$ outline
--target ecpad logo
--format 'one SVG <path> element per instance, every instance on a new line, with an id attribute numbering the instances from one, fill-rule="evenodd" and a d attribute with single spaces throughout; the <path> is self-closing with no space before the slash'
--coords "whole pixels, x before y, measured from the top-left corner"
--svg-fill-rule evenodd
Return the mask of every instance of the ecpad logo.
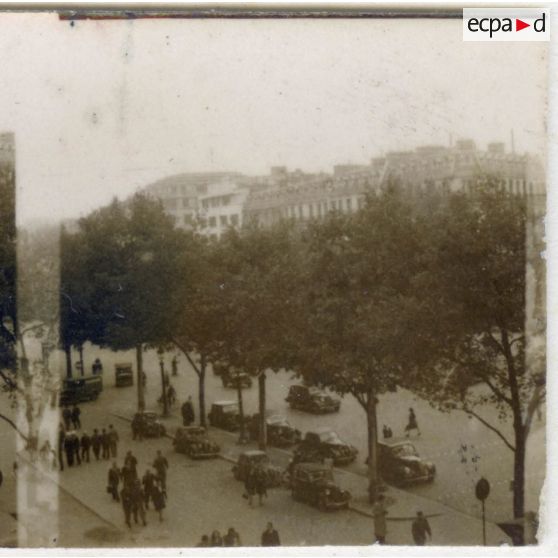
<path id="1" fill-rule="evenodd" d="M 549 9 L 541 8 L 465 8 L 463 12 L 463 41 L 548 41 L 550 37 Z"/>

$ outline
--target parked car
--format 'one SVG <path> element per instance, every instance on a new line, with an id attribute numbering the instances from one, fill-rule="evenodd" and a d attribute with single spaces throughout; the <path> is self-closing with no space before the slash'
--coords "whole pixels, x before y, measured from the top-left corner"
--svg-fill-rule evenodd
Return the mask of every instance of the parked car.
<path id="1" fill-rule="evenodd" d="M 260 466 L 264 468 L 266 475 L 266 487 L 271 488 L 281 486 L 285 481 L 286 475 L 286 471 L 270 463 L 268 455 L 264 451 L 256 450 L 247 450 L 239 455 L 237 463 L 231 468 L 235 479 L 244 482 L 247 477 L 249 472 L 253 467 Z"/>
<path id="2" fill-rule="evenodd" d="M 70 378 L 64 380 L 60 394 L 59 402 L 60 406 L 77 404 L 83 402 L 96 400 L 103 389 L 103 384 L 102 377 L 98 376 L 94 376 L 92 377 Z"/>
<path id="3" fill-rule="evenodd" d="M 250 388 L 252 385 L 252 379 L 248 373 L 242 372 L 231 372 L 225 371 L 220 374 L 222 382 L 223 387 L 227 388 L 231 387 L 236 389 L 239 382 L 242 388 Z"/>
<path id="4" fill-rule="evenodd" d="M 286 401 L 290 404 L 291 408 L 317 414 L 322 413 L 339 412 L 341 403 L 339 398 L 333 397 L 325 392 L 316 387 L 301 385 L 291 385 Z"/>
<path id="5" fill-rule="evenodd" d="M 322 463 L 327 459 L 331 459 L 335 466 L 347 465 L 356 459 L 358 451 L 355 447 L 341 440 L 335 431 L 328 427 L 321 427 L 307 433 L 303 441 L 294 452 L 293 463 L 308 462 L 315 462 Z"/>
<path id="6" fill-rule="evenodd" d="M 301 432 L 291 426 L 284 416 L 271 412 L 266 416 L 267 438 L 267 442 L 271 445 L 277 447 L 287 447 L 300 442 L 301 438 Z M 258 440 L 260 428 L 260 414 L 255 414 L 250 419 L 248 427 L 251 440 Z"/>
<path id="7" fill-rule="evenodd" d="M 234 401 L 217 401 L 212 404 L 211 412 L 208 415 L 210 425 L 229 431 L 237 431 L 240 427 L 240 416 L 238 403 Z"/>
<path id="8" fill-rule="evenodd" d="M 294 466 L 291 479 L 291 492 L 293 499 L 308 503 L 322 510 L 329 510 L 344 509 L 348 508 L 351 495 L 348 491 L 343 490 L 335 484 L 331 468 L 325 465 L 314 463 L 300 463 Z"/>
<path id="9" fill-rule="evenodd" d="M 190 426 L 186 427 L 181 427 L 177 428 L 173 442 L 174 450 L 180 453 L 184 453 L 193 459 L 201 459 L 212 458 L 218 456 L 220 449 L 219 445 L 210 440 L 204 427 L 196 426 Z"/>
<path id="10" fill-rule="evenodd" d="M 380 472 L 382 477 L 386 482 L 399 486 L 423 482 L 432 482 L 436 475 L 436 467 L 432 462 L 424 460 L 420 457 L 414 445 L 407 441 L 391 444 L 381 443 L 377 444 L 379 452 L 378 459 Z"/>
<path id="11" fill-rule="evenodd" d="M 166 433 L 166 427 L 158 420 L 158 416 L 155 412 L 147 411 L 139 412 L 135 414 L 132 420 L 132 428 L 138 430 L 142 437 L 163 437 Z"/>
<path id="12" fill-rule="evenodd" d="M 133 371 L 133 367 L 131 363 L 116 363 L 115 366 L 115 385 L 118 387 L 132 386 L 134 384 Z"/>

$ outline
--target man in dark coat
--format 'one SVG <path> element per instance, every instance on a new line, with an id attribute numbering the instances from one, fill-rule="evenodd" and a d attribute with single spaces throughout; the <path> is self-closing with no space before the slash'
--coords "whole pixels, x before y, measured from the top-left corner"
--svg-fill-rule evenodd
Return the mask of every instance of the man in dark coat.
<path id="1" fill-rule="evenodd" d="M 90 457 L 91 437 L 85 431 L 81 438 L 81 457 L 83 461 L 90 462 Z"/>
<path id="2" fill-rule="evenodd" d="M 138 514 L 142 521 L 143 525 L 147 525 L 146 521 L 146 517 L 144 505 L 144 494 L 139 480 L 137 478 L 132 484 L 132 511 L 135 523 L 138 523 Z"/>
<path id="3" fill-rule="evenodd" d="M 71 424 L 72 412 L 70 408 L 66 405 L 65 405 L 63 410 L 62 413 L 65 429 L 67 431 L 71 429 Z"/>
<path id="4" fill-rule="evenodd" d="M 278 532 L 273 527 L 273 523 L 269 522 L 266 529 L 262 534 L 261 539 L 261 546 L 279 546 L 281 545 Z"/>
<path id="5" fill-rule="evenodd" d="M 424 515 L 422 511 L 418 511 L 416 519 L 412 522 L 412 534 L 414 541 L 416 545 L 421 546 L 425 545 L 427 537 L 432 538 L 432 534 L 430 526 L 428 521 Z"/>
<path id="6" fill-rule="evenodd" d="M 66 454 L 66 460 L 68 467 L 72 467 L 74 464 L 74 438 L 78 436 L 72 431 L 67 432 L 64 438 L 64 450 Z"/>
<path id="7" fill-rule="evenodd" d="M 97 429 L 93 429 L 93 434 L 91 437 L 91 444 L 93 451 L 96 460 L 99 460 L 100 453 L 101 447 L 101 437 L 99 434 Z"/>
<path id="8" fill-rule="evenodd" d="M 108 473 L 108 486 L 111 491 L 112 497 L 115 502 L 120 500 L 118 492 L 118 487 L 120 480 L 120 472 L 115 461 L 113 464 Z"/>
<path id="9" fill-rule="evenodd" d="M 100 376 L 103 372 L 103 366 L 99 358 L 96 358 L 92 366 L 92 374 L 95 375 L 99 374 Z"/>
<path id="10" fill-rule="evenodd" d="M 192 403 L 191 396 L 189 396 L 188 400 L 182 405 L 181 410 L 183 421 L 183 426 L 190 426 L 193 422 L 195 418 L 194 413 L 193 405 Z"/>
<path id="11" fill-rule="evenodd" d="M 81 423 L 80 418 L 81 412 L 80 408 L 76 405 L 74 405 L 72 410 L 71 413 L 71 419 L 73 424 L 73 428 L 77 430 L 81 428 Z"/>
<path id="12" fill-rule="evenodd" d="M 101 436 L 100 435 L 101 440 L 102 456 L 102 458 L 106 460 L 110 459 L 110 443 L 108 434 L 106 431 L 106 429 L 102 429 Z"/>
<path id="13" fill-rule="evenodd" d="M 75 432 L 72 441 L 73 439 L 73 444 L 74 458 L 78 465 L 81 465 L 81 457 L 80 453 L 81 447 L 79 435 Z"/>
<path id="14" fill-rule="evenodd" d="M 112 458 L 117 458 L 117 446 L 119 441 L 119 437 L 118 433 L 114 428 L 112 424 L 110 424 L 108 433 L 109 441 L 109 445 Z"/>
<path id="15" fill-rule="evenodd" d="M 145 504 L 146 509 L 149 509 L 149 500 L 152 499 L 153 490 L 156 480 L 155 476 L 150 469 L 147 469 L 142 479 L 143 488 Z"/>
<path id="16" fill-rule="evenodd" d="M 121 470 L 120 474 L 121 474 L 122 481 L 124 486 L 132 486 L 137 477 L 135 474 L 133 468 L 128 461 Z"/>
<path id="17" fill-rule="evenodd" d="M 131 528 L 130 520 L 133 507 L 133 503 L 132 488 L 129 486 L 124 485 L 124 487 L 121 492 L 120 495 L 125 516 L 125 520 L 127 527 Z"/>
<path id="18" fill-rule="evenodd" d="M 153 466 L 157 473 L 157 477 L 161 485 L 161 488 L 164 495 L 166 498 L 166 479 L 168 467 L 169 467 L 167 459 L 162 455 L 160 450 L 157 450 L 157 456 L 153 463 Z"/>
<path id="19" fill-rule="evenodd" d="M 143 438 L 142 423 L 143 422 L 141 413 L 136 413 L 133 418 L 131 424 L 133 441 L 137 439 L 141 442 Z"/>
<path id="20" fill-rule="evenodd" d="M 137 471 L 137 462 L 138 464 L 137 458 L 133 455 L 131 451 L 129 450 L 126 454 L 124 461 L 125 466 L 128 465 L 132 470 L 135 477 L 136 478 L 138 478 Z"/>

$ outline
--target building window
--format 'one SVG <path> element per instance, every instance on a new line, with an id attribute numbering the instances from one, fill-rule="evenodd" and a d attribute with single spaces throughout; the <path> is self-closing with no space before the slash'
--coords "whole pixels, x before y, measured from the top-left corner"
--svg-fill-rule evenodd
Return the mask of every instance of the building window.
<path id="1" fill-rule="evenodd" d="M 230 222 L 232 226 L 238 226 L 239 222 L 239 216 L 236 214 L 232 214 L 230 217 Z"/>
<path id="2" fill-rule="evenodd" d="M 223 226 L 227 226 L 228 224 L 228 216 L 226 215 L 221 215 L 220 218 L 220 225 Z"/>
<path id="3" fill-rule="evenodd" d="M 209 226 L 211 227 L 215 227 L 216 225 L 216 217 L 213 216 L 209 218 Z"/>

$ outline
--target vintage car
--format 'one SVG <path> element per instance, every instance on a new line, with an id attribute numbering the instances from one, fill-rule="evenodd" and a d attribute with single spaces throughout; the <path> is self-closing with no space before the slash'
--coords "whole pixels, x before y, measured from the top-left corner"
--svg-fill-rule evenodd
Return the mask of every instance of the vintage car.
<path id="1" fill-rule="evenodd" d="M 231 432 L 238 431 L 240 427 L 240 416 L 238 403 L 234 401 L 217 401 L 212 404 L 211 412 L 208 415 L 209 422 L 211 426 L 214 426 Z"/>
<path id="2" fill-rule="evenodd" d="M 116 387 L 122 387 L 131 386 L 134 384 L 133 371 L 133 367 L 131 363 L 117 363 L 115 366 L 115 383 Z"/>
<path id="3" fill-rule="evenodd" d="M 300 463 L 294 466 L 291 478 L 291 492 L 293 499 L 308 503 L 322 510 L 329 510 L 344 509 L 348 508 L 351 495 L 348 491 L 344 491 L 335 484 L 332 469 L 328 466 L 316 463 Z"/>
<path id="4" fill-rule="evenodd" d="M 219 445 L 210 440 L 204 427 L 196 426 L 190 426 L 186 427 L 181 427 L 177 428 L 173 442 L 174 450 L 180 453 L 184 453 L 193 459 L 203 459 L 212 458 L 218 456 L 220 449 Z"/>
<path id="5" fill-rule="evenodd" d="M 256 450 L 247 450 L 239 455 L 237 463 L 231 468 L 235 479 L 244 482 L 246 479 L 250 470 L 254 467 L 262 466 L 266 474 L 266 487 L 271 488 L 280 486 L 285 482 L 286 472 L 282 469 L 271 464 L 268 456 L 264 451 Z"/>
<path id="6" fill-rule="evenodd" d="M 290 425 L 285 417 L 281 415 L 270 412 L 266 415 L 267 441 L 270 445 L 277 447 L 287 447 L 300 442 L 301 438 L 301 432 Z M 248 428 L 251 440 L 258 440 L 259 437 L 260 415 L 255 413 L 250 419 Z"/>
<path id="7" fill-rule="evenodd" d="M 132 420 L 132 430 L 138 432 L 141 437 L 163 437 L 166 433 L 166 427 L 158 420 L 158 416 L 155 412 L 147 411 L 139 412 L 135 414 Z"/>
<path id="8" fill-rule="evenodd" d="M 239 382 L 241 388 L 250 388 L 252 385 L 252 379 L 248 373 L 242 372 L 229 372 L 225 371 L 220 374 L 221 379 L 223 387 L 228 388 L 237 388 Z"/>
<path id="9" fill-rule="evenodd" d="M 355 447 L 342 441 L 335 431 L 327 427 L 321 427 L 307 433 L 302 443 L 296 448 L 293 458 L 293 463 L 310 462 L 324 463 L 326 459 L 331 461 L 335 466 L 346 465 L 354 461 L 357 457 L 358 451 Z"/>
<path id="10" fill-rule="evenodd" d="M 71 405 L 87 401 L 92 401 L 96 400 L 103 389 L 103 384 L 102 377 L 98 376 L 91 376 L 93 377 L 70 378 L 64 380 L 60 394 L 59 402 L 60 406 Z"/>
<path id="11" fill-rule="evenodd" d="M 291 408 L 317 414 L 322 413 L 339 412 L 341 401 L 337 398 L 333 397 L 316 387 L 301 385 L 291 385 L 286 400 L 290 405 Z"/>
<path id="12" fill-rule="evenodd" d="M 378 447 L 379 453 L 378 458 L 380 473 L 382 477 L 386 482 L 399 486 L 423 482 L 432 482 L 436 474 L 436 468 L 434 464 L 421 458 L 418 453 L 414 445 L 409 442 L 406 441 L 392 444 L 378 443 Z"/>

